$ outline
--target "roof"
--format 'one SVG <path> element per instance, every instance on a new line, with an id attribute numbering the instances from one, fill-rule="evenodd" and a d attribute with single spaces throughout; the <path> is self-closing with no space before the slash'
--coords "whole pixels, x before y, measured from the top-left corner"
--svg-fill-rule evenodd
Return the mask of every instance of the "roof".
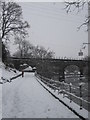
<path id="1" fill-rule="evenodd" d="M 30 66 L 25 69 L 23 70 L 32 70 L 32 67 Z"/>

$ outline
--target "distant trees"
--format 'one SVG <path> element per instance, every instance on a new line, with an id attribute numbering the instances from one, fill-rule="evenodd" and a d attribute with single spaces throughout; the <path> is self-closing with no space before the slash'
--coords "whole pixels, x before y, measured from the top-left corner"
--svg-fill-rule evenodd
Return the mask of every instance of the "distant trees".
<path id="1" fill-rule="evenodd" d="M 22 38 L 17 38 L 15 42 L 15 44 L 18 44 L 18 50 L 13 54 L 14 56 L 22 58 L 23 57 L 31 57 L 31 52 L 33 48 L 33 46 L 34 45 L 30 44 L 30 42 Z"/>
<path id="2" fill-rule="evenodd" d="M 34 47 L 34 48 L 32 52 L 32 56 L 35 58 L 53 58 L 55 53 L 54 52 L 47 49 L 47 50 L 42 46 L 38 46 Z"/>
<path id="3" fill-rule="evenodd" d="M 0 7 L 1 7 L 0 10 L 1 10 L 0 15 L 0 26 L 1 24 L 0 31 L 0 41 L 2 41 L 2 46 L 5 47 L 5 44 L 4 43 L 10 40 L 10 36 L 13 35 L 15 38 L 17 34 L 22 34 L 24 36 L 28 34 L 26 28 L 29 28 L 29 25 L 27 21 L 23 21 L 22 12 L 21 5 L 20 7 L 17 3 L 13 2 L 1 2 Z M 2 50 L 2 54 L 4 54 L 3 52 Z"/>
<path id="4" fill-rule="evenodd" d="M 25 40 L 22 42 L 23 54 L 23 56 L 26 57 L 31 56 L 31 52 L 33 48 L 33 47 L 32 43 L 31 45 L 29 41 Z"/>
<path id="5" fill-rule="evenodd" d="M 19 57 L 21 57 L 21 50 L 22 52 L 22 57 L 26 57 L 35 58 L 43 58 L 41 59 L 46 58 L 54 58 L 55 53 L 53 51 L 47 50 L 42 46 L 35 46 L 31 44 L 27 41 L 24 41 L 21 43 L 22 47 L 22 51 L 20 48 L 15 54 L 14 52 L 14 56 Z"/>

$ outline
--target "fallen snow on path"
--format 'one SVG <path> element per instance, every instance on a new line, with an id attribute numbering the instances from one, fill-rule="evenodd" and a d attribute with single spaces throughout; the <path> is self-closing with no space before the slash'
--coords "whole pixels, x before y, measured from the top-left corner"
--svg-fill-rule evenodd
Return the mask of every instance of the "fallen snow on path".
<path id="1" fill-rule="evenodd" d="M 58 98 L 71 108 L 73 109 L 71 110 L 74 110 L 80 115 L 84 118 L 88 119 L 89 117 L 90 119 L 90 112 L 83 108 L 84 109 L 80 109 L 80 106 L 72 101 L 70 104 L 70 100 L 68 98 L 64 97 L 63 98 L 63 94 L 58 94 L 58 90 L 55 91 L 42 82 L 40 79 L 36 78 L 45 88 Z"/>
<path id="2" fill-rule="evenodd" d="M 3 118 L 78 118 L 77 116 L 62 104 L 57 100 L 42 87 L 37 81 L 33 73 L 25 73 L 25 77 L 20 77 L 10 83 L 3 84 L 2 97 L 2 114 Z"/>

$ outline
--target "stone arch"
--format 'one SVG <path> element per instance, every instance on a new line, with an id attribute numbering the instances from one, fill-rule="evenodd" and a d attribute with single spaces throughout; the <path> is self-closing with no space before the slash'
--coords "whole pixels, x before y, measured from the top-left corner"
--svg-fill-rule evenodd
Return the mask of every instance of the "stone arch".
<path id="1" fill-rule="evenodd" d="M 73 85 L 74 82 L 78 82 L 80 79 L 81 70 L 79 69 L 81 69 L 80 66 L 73 64 L 68 64 L 70 65 L 66 65 L 64 68 L 64 80 L 66 83 L 70 83 L 70 81 Z"/>
<path id="2" fill-rule="evenodd" d="M 75 73 L 79 75 L 80 73 L 81 75 L 81 70 L 80 66 L 73 64 L 69 64 L 71 63 L 67 64 L 63 64 L 62 68 L 61 66 L 61 71 L 59 71 L 59 81 L 61 81 L 65 80 L 65 74 L 66 70 L 70 70 L 67 72 Z"/>
<path id="3" fill-rule="evenodd" d="M 69 67 L 71 72 L 76 72 L 76 74 L 83 74 L 83 71 L 81 67 L 77 65 L 73 64 L 65 64 L 67 65 L 64 64 L 61 71 L 60 72 L 60 76 L 59 80 L 62 81 L 65 79 L 65 71 L 68 67 L 69 70 Z"/>
<path id="4" fill-rule="evenodd" d="M 68 65 L 64 67 L 64 72 L 71 73 L 79 74 L 80 73 L 80 69 L 79 66 L 75 65 Z"/>

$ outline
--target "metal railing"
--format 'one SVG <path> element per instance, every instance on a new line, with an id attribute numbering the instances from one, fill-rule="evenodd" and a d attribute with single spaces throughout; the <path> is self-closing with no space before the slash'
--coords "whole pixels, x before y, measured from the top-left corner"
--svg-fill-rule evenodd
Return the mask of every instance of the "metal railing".
<path id="1" fill-rule="evenodd" d="M 50 79 L 42 76 L 38 74 L 36 74 L 34 75 L 38 78 L 44 83 L 52 89 L 53 89 L 55 93 L 56 89 L 58 92 L 58 96 L 60 93 L 63 94 L 63 98 L 66 97 L 68 97 L 70 99 L 70 103 L 73 101 L 80 105 L 80 109 L 84 108 L 88 110 L 88 107 L 90 104 L 90 102 L 84 99 L 83 98 L 83 93 L 82 95 L 83 91 L 82 87 L 83 89 L 83 84 L 81 83 L 80 82 L 79 86 L 75 86 L 70 83 L 70 84 L 67 83 L 63 81 L 63 82 L 52 80 L 54 79 Z M 75 94 L 76 91 L 78 91 L 78 95 Z M 86 105 L 87 107 L 85 107 Z"/>

